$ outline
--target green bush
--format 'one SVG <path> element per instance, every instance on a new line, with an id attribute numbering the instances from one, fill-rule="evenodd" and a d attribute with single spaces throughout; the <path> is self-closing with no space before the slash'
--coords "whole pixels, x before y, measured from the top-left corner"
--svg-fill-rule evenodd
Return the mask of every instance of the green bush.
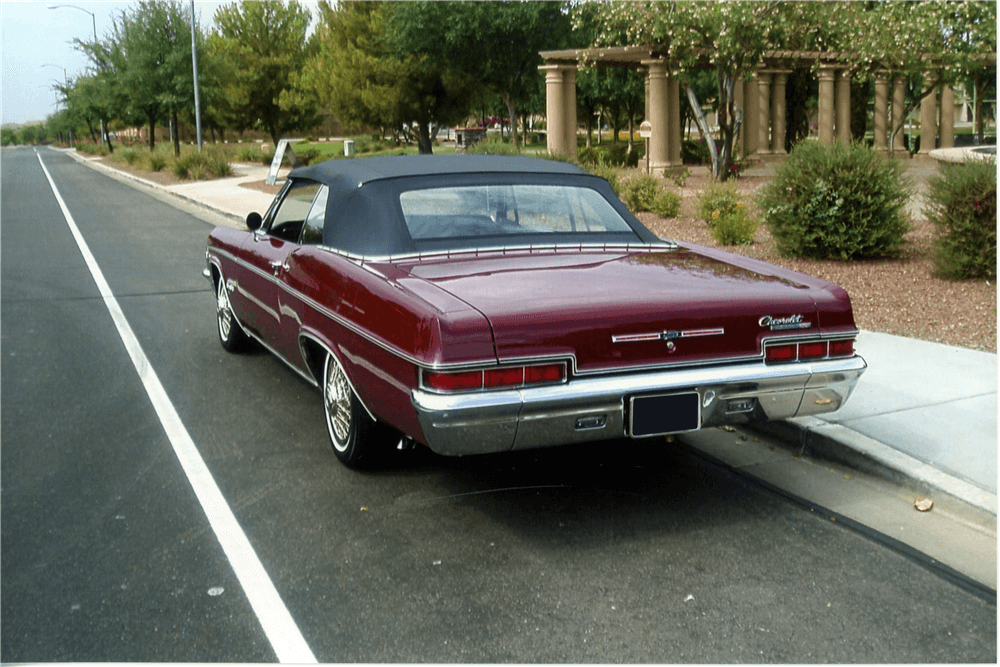
<path id="1" fill-rule="evenodd" d="M 904 235 L 911 228 L 904 208 L 910 196 L 901 164 L 861 145 L 838 143 L 828 145 L 813 141 L 804 141 L 795 147 L 785 162 L 779 166 L 772 181 L 762 189 L 760 203 L 767 224 L 781 253 L 791 257 L 844 260 L 895 256 L 900 252 Z"/>
<path id="2" fill-rule="evenodd" d="M 578 149 L 577 159 L 582 166 L 589 167 L 603 164 L 603 158 L 600 150 L 594 146 L 586 146 Z"/>
<path id="3" fill-rule="evenodd" d="M 123 161 L 129 165 L 134 166 L 144 160 L 144 157 L 142 149 L 129 147 L 121 149 L 117 153 L 119 161 Z"/>
<path id="4" fill-rule="evenodd" d="M 751 245 L 759 228 L 759 222 L 749 214 L 745 205 L 739 204 L 736 211 L 729 215 L 719 217 L 710 227 L 710 233 L 716 242 L 723 245 Z"/>
<path id="5" fill-rule="evenodd" d="M 747 245 L 753 243 L 755 235 L 759 228 L 759 221 L 750 214 L 745 203 L 741 201 L 734 185 L 713 184 L 701 194 L 699 201 L 699 213 L 709 226 L 711 235 L 715 241 L 723 245 Z"/>
<path id="6" fill-rule="evenodd" d="M 734 185 L 713 184 L 709 188 L 702 192 L 699 198 L 699 215 L 710 227 L 720 218 L 735 215 L 740 205 L 739 198 Z"/>
<path id="7" fill-rule="evenodd" d="M 317 149 L 303 146 L 302 148 L 293 148 L 294 154 L 300 165 L 307 166 L 316 162 L 321 161 L 321 151 Z"/>
<path id="8" fill-rule="evenodd" d="M 680 194 L 666 190 L 662 190 L 655 198 L 651 211 L 656 214 L 662 217 L 672 218 L 678 216 L 680 212 L 681 198 Z"/>
<path id="9" fill-rule="evenodd" d="M 500 140 L 492 138 L 500 135 L 488 135 L 486 140 L 480 141 L 465 150 L 466 154 L 491 155 L 498 155 L 515 156 L 520 155 L 519 149 L 510 143 L 505 143 Z"/>
<path id="10" fill-rule="evenodd" d="M 167 161 L 163 156 L 159 155 L 151 155 L 149 161 L 149 166 L 151 171 L 157 172 L 162 171 L 166 167 Z"/>
<path id="11" fill-rule="evenodd" d="M 680 195 L 663 190 L 663 180 L 651 175 L 643 174 L 624 181 L 616 191 L 628 208 L 634 212 L 649 211 L 653 212 L 664 217 L 676 217 L 680 210 Z"/>
<path id="12" fill-rule="evenodd" d="M 221 151 L 211 150 L 205 150 L 201 153 L 193 152 L 184 154 L 174 162 L 172 170 L 175 176 L 185 179 L 200 180 L 212 177 L 220 178 L 229 176 L 233 173 L 225 153 Z"/>
<path id="13" fill-rule="evenodd" d="M 939 276 L 954 279 L 969 279 L 976 278 L 995 279 L 997 274 L 997 191 L 996 162 L 991 160 L 952 165 L 944 165 L 937 175 L 930 179 L 926 215 L 937 231 L 935 242 L 935 271 Z"/>
<path id="14" fill-rule="evenodd" d="M 239 148 L 236 155 L 236 159 L 241 162 L 253 163 L 262 159 L 262 154 L 263 152 L 260 145 L 244 145 Z"/>
<path id="15" fill-rule="evenodd" d="M 657 195 L 662 189 L 659 181 L 655 176 L 643 174 L 632 178 L 622 183 L 621 199 L 633 212 L 650 211 L 654 204 Z"/>

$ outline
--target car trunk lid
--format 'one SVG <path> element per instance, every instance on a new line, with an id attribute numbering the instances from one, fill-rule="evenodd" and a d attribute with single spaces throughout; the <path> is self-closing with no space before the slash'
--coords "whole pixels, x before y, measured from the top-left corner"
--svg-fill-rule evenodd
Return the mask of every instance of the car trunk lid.
<path id="1" fill-rule="evenodd" d="M 500 362 L 553 357 L 574 357 L 576 372 L 601 372 L 672 365 L 733 361 L 762 356 L 762 338 L 775 333 L 815 331 L 820 327 L 815 297 L 822 289 L 803 275 L 762 264 L 750 267 L 725 261 L 685 247 L 675 249 L 519 250 L 457 254 L 444 258 L 424 258 L 395 263 L 407 278 L 425 280 L 484 313 L 491 326 Z"/>

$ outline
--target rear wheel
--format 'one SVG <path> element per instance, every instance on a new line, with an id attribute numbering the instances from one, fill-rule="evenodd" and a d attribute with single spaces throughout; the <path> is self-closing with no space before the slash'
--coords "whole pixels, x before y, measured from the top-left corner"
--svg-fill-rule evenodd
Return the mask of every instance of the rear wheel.
<path id="1" fill-rule="evenodd" d="M 373 420 L 357 398 L 340 363 L 332 354 L 328 354 L 324 366 L 323 398 L 325 418 L 331 443 L 335 454 L 341 462 L 350 467 L 358 467 L 373 463 L 377 453 L 388 450 L 394 435 L 392 430 Z"/>
<path id="2" fill-rule="evenodd" d="M 219 274 L 216 283 L 216 298 L 218 333 L 221 345 L 227 352 L 235 352 L 245 349 L 250 340 L 235 317 L 230 304 L 224 278 Z"/>

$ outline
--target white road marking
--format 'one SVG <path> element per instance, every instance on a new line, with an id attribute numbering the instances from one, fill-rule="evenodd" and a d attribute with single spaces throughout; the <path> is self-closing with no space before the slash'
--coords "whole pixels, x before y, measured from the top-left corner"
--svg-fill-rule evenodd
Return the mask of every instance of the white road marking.
<path id="1" fill-rule="evenodd" d="M 64 216 L 141 380 L 179 460 L 216 536 L 237 576 L 280 663 L 313 663 L 317 662 L 251 545 L 230 509 L 148 360 L 50 175 L 39 153 L 38 159 Z"/>

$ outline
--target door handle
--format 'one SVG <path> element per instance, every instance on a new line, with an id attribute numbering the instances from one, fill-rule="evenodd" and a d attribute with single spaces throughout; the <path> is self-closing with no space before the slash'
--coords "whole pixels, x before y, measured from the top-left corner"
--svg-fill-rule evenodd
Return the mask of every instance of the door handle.
<path id="1" fill-rule="evenodd" d="M 290 267 L 285 263 L 280 260 L 275 261 L 270 261 L 269 264 L 275 276 L 283 269 L 287 271 Z"/>

